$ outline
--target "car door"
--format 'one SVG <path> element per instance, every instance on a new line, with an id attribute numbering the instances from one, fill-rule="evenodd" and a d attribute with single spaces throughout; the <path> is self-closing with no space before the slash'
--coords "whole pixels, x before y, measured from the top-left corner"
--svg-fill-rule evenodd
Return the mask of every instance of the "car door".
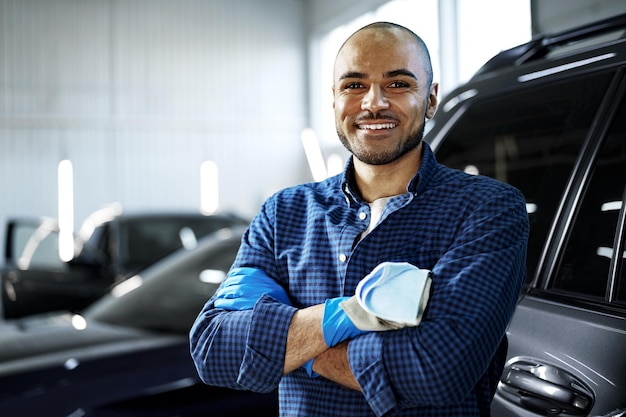
<path id="1" fill-rule="evenodd" d="M 97 272 L 88 266 L 72 266 L 60 259 L 58 249 L 58 227 L 55 220 L 47 218 L 40 219 L 13 219 L 8 222 L 5 257 L 5 267 L 2 272 L 2 305 L 4 318 L 12 318 L 59 309 L 79 309 L 95 298 L 91 283 L 97 280 Z"/>
<path id="2" fill-rule="evenodd" d="M 581 167 L 558 219 L 553 246 L 548 249 L 543 268 L 536 285 L 520 302 L 508 331 L 510 344 L 509 357 L 496 397 L 497 415 L 518 415 L 521 410 L 554 415 L 607 415 L 615 410 L 626 410 L 626 297 L 623 266 L 626 253 L 624 246 L 624 229 L 626 177 L 626 101 L 623 97 L 621 103 L 610 111 L 606 121 L 591 137 L 598 140 L 591 144 L 590 156 L 582 160 Z"/>
<path id="3" fill-rule="evenodd" d="M 615 69 L 583 73 L 578 76 L 531 83 L 510 91 L 479 95 L 465 103 L 449 119 L 451 125 L 431 134 L 438 160 L 448 166 L 493 177 L 512 184 L 525 194 L 531 227 L 527 256 L 527 277 L 519 303 L 508 330 L 509 347 L 506 366 L 493 403 L 493 416 L 582 415 L 606 415 L 615 410 L 626 409 L 626 307 L 624 291 L 624 196 L 626 180 L 624 115 L 626 110 L 620 100 L 624 88 L 621 73 Z"/>

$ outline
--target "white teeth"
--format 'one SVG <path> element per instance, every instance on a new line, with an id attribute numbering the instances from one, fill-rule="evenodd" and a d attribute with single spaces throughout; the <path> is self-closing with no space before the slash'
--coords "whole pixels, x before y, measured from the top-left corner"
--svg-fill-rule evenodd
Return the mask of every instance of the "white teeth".
<path id="1" fill-rule="evenodd" d="M 386 123 L 384 124 L 373 124 L 359 125 L 359 128 L 362 129 L 376 130 L 383 129 L 391 129 L 395 127 L 395 124 L 391 123 Z"/>

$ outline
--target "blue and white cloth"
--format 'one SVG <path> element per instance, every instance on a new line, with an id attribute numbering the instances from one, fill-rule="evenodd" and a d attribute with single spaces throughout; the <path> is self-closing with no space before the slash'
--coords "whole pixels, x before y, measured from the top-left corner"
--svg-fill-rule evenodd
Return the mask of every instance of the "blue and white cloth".
<path id="1" fill-rule="evenodd" d="M 354 296 L 341 304 L 342 307 L 355 326 L 362 330 L 382 330 L 397 329 L 408 326 L 417 326 L 422 318 L 427 304 L 431 282 L 431 271 L 418 268 L 407 262 L 383 262 L 359 282 Z"/>

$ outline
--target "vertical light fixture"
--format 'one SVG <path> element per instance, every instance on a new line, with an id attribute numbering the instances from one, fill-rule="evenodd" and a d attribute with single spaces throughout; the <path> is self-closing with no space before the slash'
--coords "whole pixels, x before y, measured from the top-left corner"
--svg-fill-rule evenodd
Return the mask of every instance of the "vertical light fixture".
<path id="1" fill-rule="evenodd" d="M 332 153 L 327 159 L 327 164 L 326 162 L 328 172 L 327 174 L 329 177 L 341 173 L 343 170 L 345 162 L 344 162 L 342 156 L 337 153 Z"/>
<path id="2" fill-rule="evenodd" d="M 218 169 L 217 164 L 212 161 L 208 160 L 203 162 L 202 163 L 200 169 L 200 209 L 203 214 L 213 214 L 219 209 L 219 192 Z"/>
<path id="3" fill-rule="evenodd" d="M 67 160 L 62 160 L 58 166 L 58 175 L 57 179 L 58 185 L 58 214 L 59 236 L 59 256 L 61 260 L 68 261 L 72 259 L 74 255 L 74 240 L 73 236 L 74 230 L 74 206 L 73 183 L 73 169 L 71 161 Z"/>
<path id="4" fill-rule="evenodd" d="M 301 139 L 313 178 L 316 181 L 321 181 L 327 178 L 327 172 L 321 149 L 319 142 L 315 133 L 312 128 L 304 128 L 301 133 Z"/>

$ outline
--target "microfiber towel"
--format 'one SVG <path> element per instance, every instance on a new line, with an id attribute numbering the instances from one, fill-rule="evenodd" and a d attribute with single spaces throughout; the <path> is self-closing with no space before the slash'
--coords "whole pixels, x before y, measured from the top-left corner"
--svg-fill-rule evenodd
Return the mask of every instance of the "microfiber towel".
<path id="1" fill-rule="evenodd" d="M 431 281 L 431 271 L 418 268 L 408 262 L 384 262 L 377 266 L 373 271 L 360 281 L 356 289 L 355 297 L 362 309 L 381 320 L 392 323 L 400 327 L 409 326 L 417 326 L 420 322 L 428 300 Z"/>

